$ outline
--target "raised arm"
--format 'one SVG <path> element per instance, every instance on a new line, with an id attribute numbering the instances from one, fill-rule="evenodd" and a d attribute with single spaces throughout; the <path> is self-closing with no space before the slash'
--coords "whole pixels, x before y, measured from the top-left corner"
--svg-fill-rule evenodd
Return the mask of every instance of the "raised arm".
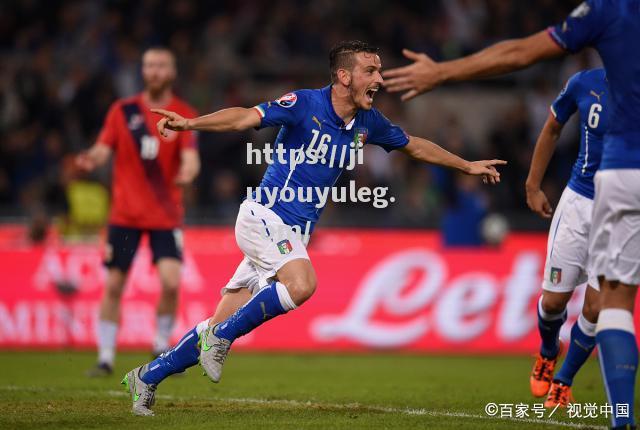
<path id="1" fill-rule="evenodd" d="M 496 170 L 495 166 L 508 164 L 503 160 L 484 160 L 471 162 L 451 153 L 438 145 L 425 139 L 413 136 L 410 136 L 409 143 L 401 150 L 413 158 L 417 160 L 458 170 L 466 174 L 484 176 L 484 181 L 494 184 L 500 182 L 500 173 Z"/>
<path id="2" fill-rule="evenodd" d="M 261 121 L 260 114 L 255 108 L 249 108 L 233 107 L 195 118 L 185 118 L 174 112 L 161 109 L 151 109 L 152 112 L 162 115 L 164 117 L 158 121 L 157 128 L 160 134 L 167 137 L 166 129 L 177 131 L 183 131 L 190 130 L 216 132 L 240 131 L 260 126 Z"/>
<path id="3" fill-rule="evenodd" d="M 420 94 L 430 90 L 446 82 L 462 81 L 495 76 L 521 69 L 545 59 L 563 55 L 567 52 L 557 44 L 546 29 L 528 37 L 503 41 L 488 47 L 474 54 L 455 60 L 437 63 L 425 54 L 419 54 L 406 49 L 402 53 L 414 63 L 407 66 L 389 70 L 383 73 L 387 90 L 391 92 L 408 91 L 402 96 L 402 100 L 408 100 Z"/>
<path id="4" fill-rule="evenodd" d="M 547 168 L 553 154 L 564 124 L 557 121 L 553 114 L 550 113 L 537 140 L 532 159 L 528 177 L 525 186 L 527 198 L 527 204 L 531 210 L 545 218 L 550 218 L 552 214 L 552 208 L 548 201 L 547 197 L 541 189 L 541 184 Z"/>

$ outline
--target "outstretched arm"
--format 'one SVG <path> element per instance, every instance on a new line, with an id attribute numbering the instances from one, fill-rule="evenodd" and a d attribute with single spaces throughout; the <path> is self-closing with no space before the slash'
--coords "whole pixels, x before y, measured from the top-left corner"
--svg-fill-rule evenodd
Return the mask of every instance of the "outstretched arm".
<path id="1" fill-rule="evenodd" d="M 402 53 L 414 63 L 407 66 L 389 70 L 383 73 L 386 89 L 391 92 L 407 91 L 401 98 L 407 100 L 434 88 L 445 82 L 462 81 L 495 76 L 521 69 L 545 59 L 563 55 L 567 52 L 557 44 L 545 29 L 528 37 L 499 42 L 474 54 L 455 60 L 437 63 L 425 54 L 419 54 L 406 49 Z"/>
<path id="2" fill-rule="evenodd" d="M 500 173 L 496 170 L 495 166 L 508 164 L 503 160 L 484 160 L 471 162 L 451 153 L 438 145 L 425 139 L 417 137 L 410 136 L 409 143 L 401 150 L 413 158 L 421 161 L 446 167 L 458 170 L 466 174 L 473 175 L 480 175 L 484 176 L 484 181 L 494 184 L 500 182 Z"/>
<path id="3" fill-rule="evenodd" d="M 541 183 L 551 158 L 555 150 L 556 144 L 564 125 L 556 120 L 552 113 L 549 115 L 537 140 L 532 159 L 528 177 L 525 186 L 527 198 L 527 204 L 532 211 L 545 218 L 550 218 L 552 214 L 552 208 L 548 201 L 547 197 L 541 189 Z"/>
<path id="4" fill-rule="evenodd" d="M 233 107 L 195 118 L 185 118 L 174 112 L 161 109 L 151 109 L 152 112 L 162 115 L 164 117 L 158 121 L 157 128 L 160 134 L 167 137 L 167 133 L 166 129 L 177 131 L 183 131 L 190 130 L 216 132 L 241 131 L 259 126 L 262 121 L 258 112 L 255 108 L 249 108 Z"/>
<path id="5" fill-rule="evenodd" d="M 89 149 L 78 154 L 75 159 L 76 165 L 81 169 L 89 172 L 100 166 L 104 165 L 109 159 L 112 153 L 112 148 L 102 142 L 97 142 Z"/>

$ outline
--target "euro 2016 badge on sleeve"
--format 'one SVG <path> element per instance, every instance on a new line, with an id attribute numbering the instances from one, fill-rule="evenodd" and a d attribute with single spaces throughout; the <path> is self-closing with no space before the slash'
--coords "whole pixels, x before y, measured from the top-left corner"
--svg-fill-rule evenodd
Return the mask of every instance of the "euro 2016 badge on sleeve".
<path id="1" fill-rule="evenodd" d="M 280 253 L 284 255 L 289 254 L 292 250 L 292 246 L 289 240 L 285 239 L 277 243 L 278 248 Z"/>
<path id="2" fill-rule="evenodd" d="M 285 108 L 289 108 L 295 105 L 297 101 L 297 96 L 296 94 L 292 92 L 293 93 L 288 93 L 282 96 L 275 101 L 280 106 Z"/>
<path id="3" fill-rule="evenodd" d="M 557 285 L 561 282 L 562 270 L 563 269 L 552 267 L 550 273 L 550 280 L 552 284 Z"/>

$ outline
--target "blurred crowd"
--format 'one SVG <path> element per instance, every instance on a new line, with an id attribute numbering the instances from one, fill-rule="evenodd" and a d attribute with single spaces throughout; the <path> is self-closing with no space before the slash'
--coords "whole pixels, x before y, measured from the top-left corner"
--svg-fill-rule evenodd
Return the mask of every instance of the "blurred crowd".
<path id="1" fill-rule="evenodd" d="M 328 52 L 335 41 L 358 38 L 379 45 L 384 67 L 404 64 L 402 47 L 427 53 L 438 61 L 471 53 L 501 39 L 526 35 L 561 21 L 577 3 L 573 1 L 445 0 L 401 1 L 363 0 L 339 1 L 233 0 L 205 1 L 174 0 L 104 1 L 11 0 L 0 3 L 0 216 L 27 216 L 45 224 L 48 217 L 69 212 L 69 183 L 79 175 L 73 165 L 73 154 L 92 145 L 109 106 L 116 99 L 141 91 L 140 54 L 147 46 L 166 45 L 177 54 L 179 73 L 175 91 L 203 113 L 233 105 L 250 106 L 296 88 L 320 87 L 329 83 Z M 577 70 L 597 64 L 589 54 L 572 59 L 560 60 L 498 80 L 453 86 L 440 90 L 442 94 L 495 94 L 506 101 L 501 112 L 476 112 L 484 133 L 474 132 L 463 106 L 450 108 L 436 126 L 424 131 L 416 103 L 401 104 L 396 97 L 384 94 L 377 97 L 375 105 L 406 129 L 430 132 L 427 137 L 468 158 L 503 158 L 509 161 L 500 186 L 489 189 L 478 181 L 410 161 L 402 154 L 388 155 L 378 148 L 367 148 L 364 167 L 343 174 L 342 184 L 354 178 L 361 186 L 387 186 L 398 202 L 385 210 L 376 210 L 366 204 L 341 204 L 327 207 L 325 225 L 455 226 L 494 211 L 505 214 L 516 228 L 545 227 L 527 212 L 523 185 L 535 139 L 548 113 L 548 107 L 568 77 Z M 186 196 L 189 222 L 231 223 L 247 187 L 258 184 L 263 167 L 246 164 L 246 141 L 257 145 L 273 141 L 275 130 L 268 131 L 199 136 L 203 171 Z M 556 201 L 566 181 L 578 146 L 578 133 L 568 129 L 544 183 L 552 201 Z M 108 184 L 108 170 L 90 179 Z"/>

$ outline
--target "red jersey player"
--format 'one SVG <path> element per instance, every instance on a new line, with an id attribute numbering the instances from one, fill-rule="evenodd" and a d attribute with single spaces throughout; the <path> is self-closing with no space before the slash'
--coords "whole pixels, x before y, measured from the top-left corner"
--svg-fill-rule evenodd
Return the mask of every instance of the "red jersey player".
<path id="1" fill-rule="evenodd" d="M 88 373 L 92 377 L 112 374 L 120 309 L 120 301 L 128 272 L 143 232 L 147 232 L 153 256 L 162 284 L 162 292 L 157 313 L 157 332 L 153 353 L 158 354 L 168 349 L 176 311 L 182 254 L 181 226 L 184 212 L 180 185 L 191 183 L 199 172 L 200 164 L 194 135 L 174 132 L 166 137 L 160 135 L 155 126 L 158 117 L 149 109 L 162 107 L 192 117 L 196 112 L 172 93 L 172 84 L 176 77 L 175 57 L 170 50 L 155 47 L 146 51 L 142 59 L 142 73 L 145 87 L 143 92 L 130 98 L 117 100 L 111 107 L 95 144 L 77 157 L 77 163 L 81 168 L 90 171 L 103 164 L 113 155 L 112 201 L 108 232 L 108 241 L 105 264 L 108 268 L 107 282 L 100 308 L 97 330 L 98 352 L 98 365 Z"/>

